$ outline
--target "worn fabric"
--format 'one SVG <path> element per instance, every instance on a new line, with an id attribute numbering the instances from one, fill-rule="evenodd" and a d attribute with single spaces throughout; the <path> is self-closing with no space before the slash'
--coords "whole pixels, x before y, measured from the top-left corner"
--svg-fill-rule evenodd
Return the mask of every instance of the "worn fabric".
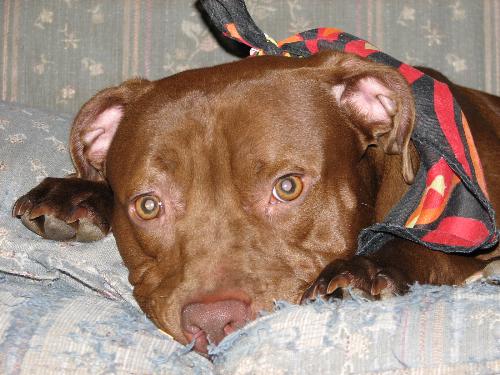
<path id="1" fill-rule="evenodd" d="M 98 295 L 88 290 L 77 290 L 62 281 L 45 282 L 10 276 L 0 273 L 0 373 L 7 375 L 17 374 L 21 375 L 102 374 L 167 374 L 171 375 L 192 374 L 212 374 L 213 365 L 207 359 L 193 352 L 187 351 L 183 346 L 169 338 L 155 327 L 139 310 L 122 300 L 116 301 Z"/>
<path id="2" fill-rule="evenodd" d="M 246 374 L 423 374 L 427 375 L 490 374 L 500 373 L 500 302 L 499 287 L 482 282 L 464 288 L 444 287 L 416 287 L 409 295 L 375 303 L 356 299 L 334 303 L 318 303 L 306 306 L 278 304 L 278 310 L 259 319 L 224 339 L 217 348 L 212 349 L 213 363 L 176 343 L 158 331 L 146 317 L 126 302 L 110 300 L 89 292 L 75 290 L 60 282 L 35 282 L 0 274 L 0 373 L 28 375 L 37 374 L 55 375 L 66 374 L 225 374 L 229 375 Z"/>
<path id="3" fill-rule="evenodd" d="M 500 372 L 500 319 L 498 286 L 478 283 L 464 288 L 448 287 L 416 286 L 410 294 L 381 302 L 372 302 L 356 299 L 333 303 L 317 303 L 306 306 L 285 305 L 275 313 L 258 320 L 224 340 L 215 352 L 214 362 L 220 374 L 338 374 L 429 374 L 496 374 Z M 481 300 L 481 308 L 476 304 Z"/>
<path id="4" fill-rule="evenodd" d="M 499 241 L 495 221 L 495 213 L 489 200 L 483 170 L 465 117 L 447 85 L 434 79 L 418 70 L 380 51 L 370 43 L 355 36 L 334 28 L 318 28 L 302 32 L 277 43 L 259 29 L 247 11 L 244 0 L 202 0 L 202 4 L 216 27 L 225 35 L 251 47 L 251 56 L 276 55 L 300 58 L 307 57 L 324 50 L 333 50 L 352 54 L 396 68 L 409 83 L 414 94 L 416 109 L 415 127 L 411 138 L 420 156 L 420 164 L 417 177 L 409 191 L 391 211 L 382 223 L 378 223 L 363 230 L 359 238 L 358 254 L 373 253 L 395 236 L 411 240 L 431 249 L 446 252 L 469 253 L 494 246 Z"/>

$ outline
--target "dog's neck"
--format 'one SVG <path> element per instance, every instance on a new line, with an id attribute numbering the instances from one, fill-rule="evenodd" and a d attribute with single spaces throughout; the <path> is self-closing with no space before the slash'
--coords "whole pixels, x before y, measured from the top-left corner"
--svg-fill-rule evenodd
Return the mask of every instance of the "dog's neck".
<path id="1" fill-rule="evenodd" d="M 366 176 L 367 183 L 374 193 L 371 204 L 374 208 L 373 223 L 381 223 L 390 211 L 402 198 L 411 186 L 406 183 L 401 172 L 402 164 L 402 159 L 401 155 L 387 155 L 380 147 L 370 147 L 367 151 L 361 164 L 361 173 Z M 414 143 L 410 143 L 410 153 L 413 169 L 417 173 L 420 163 L 420 159 L 417 151 L 413 144 Z"/>

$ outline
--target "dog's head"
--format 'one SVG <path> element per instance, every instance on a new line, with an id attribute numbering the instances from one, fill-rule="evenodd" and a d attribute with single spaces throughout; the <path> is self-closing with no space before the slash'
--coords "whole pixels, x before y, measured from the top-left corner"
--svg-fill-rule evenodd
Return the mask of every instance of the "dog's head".
<path id="1" fill-rule="evenodd" d="M 327 52 L 309 58 L 259 57 L 204 69 L 188 71 L 157 81 L 133 80 L 101 92 L 84 105 L 75 121 L 71 135 L 72 155 L 80 177 L 107 181 L 114 193 L 113 231 L 140 306 L 156 324 L 182 343 L 196 338 L 196 349 L 206 350 L 207 338 L 215 342 L 253 318 L 260 309 L 271 309 L 274 300 L 299 301 L 303 292 L 326 264 L 336 258 L 352 256 L 356 248 L 358 231 L 373 221 L 377 184 L 374 158 L 365 157 L 368 149 L 375 145 L 381 153 L 400 154 L 402 174 L 408 182 L 414 177 L 407 152 L 414 119 L 414 105 L 410 89 L 401 75 L 394 69 L 341 53 Z"/>

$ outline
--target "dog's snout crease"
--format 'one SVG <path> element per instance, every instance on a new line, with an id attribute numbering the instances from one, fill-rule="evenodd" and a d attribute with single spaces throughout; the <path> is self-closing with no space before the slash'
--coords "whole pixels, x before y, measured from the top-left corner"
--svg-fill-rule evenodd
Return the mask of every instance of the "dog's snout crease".
<path id="1" fill-rule="evenodd" d="M 238 299 L 227 299 L 214 302 L 202 303 L 192 303 L 183 307 L 181 314 L 182 328 L 189 341 L 195 340 L 195 350 L 206 353 L 208 343 L 217 344 L 226 336 L 245 325 L 251 318 L 251 309 L 248 303 Z"/>

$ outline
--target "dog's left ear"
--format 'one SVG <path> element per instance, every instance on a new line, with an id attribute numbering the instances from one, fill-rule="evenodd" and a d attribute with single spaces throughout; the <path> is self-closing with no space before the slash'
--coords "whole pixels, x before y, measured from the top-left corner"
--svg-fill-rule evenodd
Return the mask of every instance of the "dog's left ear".
<path id="1" fill-rule="evenodd" d="M 387 154 L 402 154 L 402 173 L 406 183 L 412 183 L 414 179 L 414 173 L 411 162 L 409 144 L 415 121 L 415 105 L 412 92 L 406 80 L 396 69 L 347 54 L 337 54 L 330 57 L 328 64 L 334 74 L 331 88 L 331 92 L 336 102 L 359 132 L 363 147 L 376 144 L 382 147 Z"/>

